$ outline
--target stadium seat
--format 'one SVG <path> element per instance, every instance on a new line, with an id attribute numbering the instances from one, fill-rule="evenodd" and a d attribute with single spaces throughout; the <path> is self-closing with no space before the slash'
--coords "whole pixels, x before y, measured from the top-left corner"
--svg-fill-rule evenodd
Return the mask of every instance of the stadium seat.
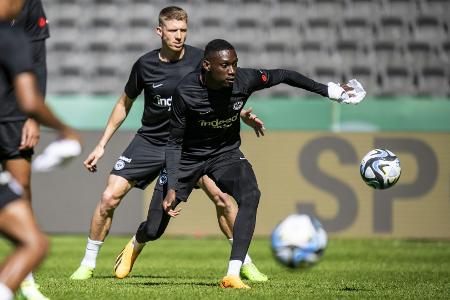
<path id="1" fill-rule="evenodd" d="M 384 0 L 383 11 L 383 15 L 400 17 L 407 23 L 415 18 L 417 14 L 418 10 L 417 4 L 415 0 Z"/>
<path id="2" fill-rule="evenodd" d="M 233 43 L 239 43 L 248 41 L 252 41 L 256 47 L 261 47 L 264 39 L 264 31 L 261 30 L 261 23 L 257 19 L 253 18 L 241 18 L 235 20 L 234 26 L 230 27 L 228 32 L 224 36 L 225 39 L 229 39 Z M 218 37 L 217 33 L 216 31 L 214 39 Z M 226 33 L 222 31 L 222 34 Z"/>
<path id="3" fill-rule="evenodd" d="M 326 18 L 332 21 L 336 21 L 342 17 L 345 9 L 345 0 L 316 0 L 311 2 L 311 7 L 308 12 L 308 15 L 318 18 Z"/>
<path id="4" fill-rule="evenodd" d="M 295 23 L 291 19 L 285 18 L 276 17 L 271 19 L 268 32 L 268 37 L 266 37 L 266 41 L 273 43 L 279 43 L 284 44 L 290 48 L 292 48 L 297 45 L 300 38 L 300 33 Z"/>
<path id="5" fill-rule="evenodd" d="M 357 17 L 362 18 L 366 20 L 370 23 L 375 23 L 378 19 L 381 13 L 381 1 L 365 0 L 349 0 L 345 9 L 344 16 L 351 17 Z"/>
<path id="6" fill-rule="evenodd" d="M 407 58 L 403 47 L 394 42 L 380 41 L 375 41 L 373 48 L 373 56 L 374 68 L 378 70 L 382 70 L 389 66 L 403 66 L 407 64 Z"/>
<path id="7" fill-rule="evenodd" d="M 324 46 L 331 44 L 335 41 L 337 34 L 335 23 L 331 20 L 327 18 L 322 17 L 314 18 L 312 17 L 307 20 L 305 24 L 304 30 L 305 38 L 309 41 L 314 41 L 321 42 Z"/>
<path id="8" fill-rule="evenodd" d="M 371 58 L 368 54 L 364 46 L 358 45 L 357 41 L 351 40 L 346 41 L 338 41 L 334 48 L 336 52 L 335 53 L 337 57 L 338 63 L 335 67 L 341 66 L 345 68 L 350 68 L 355 65 L 360 64 L 363 62 L 370 64 L 371 62 Z"/>
<path id="9" fill-rule="evenodd" d="M 270 8 L 270 14 L 272 17 L 289 19 L 295 24 L 299 24 L 307 18 L 309 9 L 310 9 L 310 5 L 309 0 L 275 0 Z"/>
<path id="10" fill-rule="evenodd" d="M 333 82 L 343 82 L 344 76 L 344 74 L 339 74 L 336 69 L 325 64 L 324 64 L 320 66 L 316 66 L 314 70 L 314 77 L 313 77 L 315 81 L 320 82 L 325 84 L 332 81 Z"/>
<path id="11" fill-rule="evenodd" d="M 304 68 L 310 69 L 314 69 L 318 65 L 322 64 L 326 61 L 330 66 L 334 66 L 337 64 L 334 56 L 330 55 L 329 49 L 321 44 L 320 42 L 312 41 L 303 41 L 300 45 L 299 49 L 294 55 L 295 62 L 300 66 Z"/>
<path id="12" fill-rule="evenodd" d="M 381 82 L 382 82 L 380 94 L 382 96 L 394 96 L 411 95 L 415 95 L 416 90 L 415 89 L 414 80 L 412 72 L 405 66 L 400 66 L 396 67 L 388 66 L 385 71 L 381 73 Z"/>
<path id="13" fill-rule="evenodd" d="M 425 67 L 421 72 L 418 78 L 418 95 L 422 96 L 445 97 L 449 97 L 449 85 L 448 76 L 446 76 L 445 71 L 443 67 Z"/>
<path id="14" fill-rule="evenodd" d="M 347 18 L 341 23 L 340 30 L 340 35 L 342 39 L 347 40 L 351 40 L 356 41 L 361 44 L 369 44 L 372 42 L 373 32 L 373 26 L 366 19 L 359 17 L 350 17 L 352 18 Z"/>
<path id="15" fill-rule="evenodd" d="M 424 42 L 410 41 L 407 46 L 407 52 L 409 56 L 409 64 L 417 70 L 419 70 L 425 67 L 430 67 L 437 66 L 445 64 L 444 60 L 439 54 L 437 48 L 428 43 Z"/>
<path id="16" fill-rule="evenodd" d="M 415 25 L 413 28 L 413 36 L 414 40 L 419 41 L 424 41 L 428 42 L 437 43 L 443 42 L 446 37 L 445 30 L 443 24 L 439 22 L 437 18 L 433 16 L 419 16 L 416 20 Z"/>
<path id="17" fill-rule="evenodd" d="M 450 5 L 450 1 L 446 0 L 420 0 L 420 11 L 427 15 L 429 15 L 436 16 L 440 21 L 444 21 L 447 20 L 447 24 L 449 24 L 448 15 L 449 17 Z"/>
<path id="18" fill-rule="evenodd" d="M 444 60 L 447 65 L 450 65 L 450 40 L 443 42 L 441 47 L 440 48 L 442 54 L 440 55 L 442 56 Z"/>
<path id="19" fill-rule="evenodd" d="M 376 31 L 377 32 L 376 37 L 377 40 L 386 41 L 404 44 L 410 37 L 410 33 L 408 25 L 404 21 L 403 19 L 397 16 L 384 16 L 380 18 L 379 22 L 377 22 Z"/>
<path id="20" fill-rule="evenodd" d="M 231 12 L 227 17 L 230 21 L 235 22 L 234 20 L 249 18 L 257 19 L 259 23 L 263 23 L 268 18 L 262 18 L 262 16 L 267 16 L 267 14 L 270 9 L 269 2 L 266 0 L 241 0 L 237 1 L 231 5 L 235 8 Z"/>

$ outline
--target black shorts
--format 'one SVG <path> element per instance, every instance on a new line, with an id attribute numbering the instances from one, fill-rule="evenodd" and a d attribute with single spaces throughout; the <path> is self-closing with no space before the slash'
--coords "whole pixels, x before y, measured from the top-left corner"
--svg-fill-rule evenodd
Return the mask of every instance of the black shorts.
<path id="1" fill-rule="evenodd" d="M 13 121 L 11 122 L 0 122 L 0 161 L 21 158 L 26 159 L 30 159 L 34 152 L 32 149 L 21 151 L 19 149 L 21 143 L 22 133 L 22 129 L 24 125 L 25 121 Z"/>
<path id="2" fill-rule="evenodd" d="M 20 186 L 15 180 L 11 179 L 10 175 L 6 173 L 0 173 L 0 209 L 3 209 L 5 206 L 14 201 L 20 199 L 22 191 L 21 187 Z"/>
<path id="3" fill-rule="evenodd" d="M 119 158 L 115 164 L 111 174 L 119 176 L 135 183 L 135 187 L 142 189 L 144 189 L 153 181 L 157 178 L 164 166 L 165 162 L 165 146 L 156 145 L 140 134 L 136 134 L 134 138 L 126 149 Z"/>
<path id="4" fill-rule="evenodd" d="M 222 174 L 226 173 L 230 166 L 234 166 L 237 164 L 244 164 L 251 172 L 253 175 L 252 167 L 244 155 L 238 148 L 220 155 L 216 157 L 205 160 L 192 159 L 182 156 L 178 175 L 177 192 L 177 200 L 182 201 L 186 201 L 192 191 L 193 188 L 195 188 L 198 181 L 203 175 L 207 175 L 222 189 L 220 186 L 220 179 Z M 231 194 L 231 191 L 222 190 L 225 192 Z"/>

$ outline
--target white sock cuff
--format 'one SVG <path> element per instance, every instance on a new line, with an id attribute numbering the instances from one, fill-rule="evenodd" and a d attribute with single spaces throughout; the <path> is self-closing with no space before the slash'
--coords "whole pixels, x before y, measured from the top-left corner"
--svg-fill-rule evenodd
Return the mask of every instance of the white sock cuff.
<path id="1" fill-rule="evenodd" d="M 230 260 L 229 263 L 227 274 L 228 275 L 238 275 L 239 277 L 241 266 L 242 268 L 242 261 L 238 260 Z"/>
<path id="2" fill-rule="evenodd" d="M 32 272 L 30 272 L 25 278 L 24 280 L 34 283 L 35 282 Z"/>
<path id="3" fill-rule="evenodd" d="M 14 295 L 11 289 L 2 282 L 0 282 L 0 299 L 5 300 L 12 300 Z"/>
<path id="4" fill-rule="evenodd" d="M 247 264 L 252 263 L 252 259 L 251 258 L 247 253 L 246 255 L 243 263 L 244 265 Z"/>
<path id="5" fill-rule="evenodd" d="M 233 246 L 233 238 L 229 239 L 228 240 L 231 246 L 232 244 Z"/>
<path id="6" fill-rule="evenodd" d="M 105 242 L 101 241 L 91 240 L 88 236 L 88 243 L 91 244 L 95 245 L 100 246 Z"/>

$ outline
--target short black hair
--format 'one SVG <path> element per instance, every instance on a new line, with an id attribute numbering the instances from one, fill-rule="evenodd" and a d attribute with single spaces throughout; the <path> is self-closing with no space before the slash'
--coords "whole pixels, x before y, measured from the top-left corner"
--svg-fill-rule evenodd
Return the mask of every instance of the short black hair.
<path id="1" fill-rule="evenodd" d="M 212 52 L 215 52 L 225 50 L 235 50 L 235 49 L 228 41 L 221 39 L 215 39 L 211 41 L 206 45 L 204 53 L 205 58 L 209 56 Z"/>

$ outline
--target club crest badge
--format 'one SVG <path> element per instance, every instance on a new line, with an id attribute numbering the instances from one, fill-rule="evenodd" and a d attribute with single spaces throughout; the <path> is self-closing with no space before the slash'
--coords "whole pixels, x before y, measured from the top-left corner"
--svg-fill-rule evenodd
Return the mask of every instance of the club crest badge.
<path id="1" fill-rule="evenodd" d="M 124 168 L 125 166 L 125 162 L 123 160 L 119 159 L 116 163 L 114 167 L 114 169 L 118 171 Z"/>
<path id="2" fill-rule="evenodd" d="M 242 108 L 243 104 L 243 102 L 241 101 L 239 101 L 233 104 L 233 109 L 236 110 L 240 110 Z"/>
<path id="3" fill-rule="evenodd" d="M 163 169 L 160 174 L 159 181 L 158 180 L 160 186 L 161 185 L 165 185 L 167 182 L 168 181 L 167 172 L 165 169 Z"/>

